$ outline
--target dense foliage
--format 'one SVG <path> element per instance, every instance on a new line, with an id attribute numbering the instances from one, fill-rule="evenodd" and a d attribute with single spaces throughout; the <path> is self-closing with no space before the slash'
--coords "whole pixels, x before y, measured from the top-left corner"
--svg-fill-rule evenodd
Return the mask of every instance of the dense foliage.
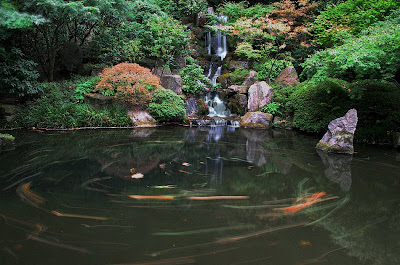
<path id="1" fill-rule="evenodd" d="M 213 89 L 214 86 L 208 78 L 204 74 L 204 70 L 200 67 L 196 61 L 189 58 L 187 61 L 186 67 L 180 72 L 181 77 L 182 75 L 183 83 L 182 90 L 187 94 L 198 95 L 203 94 L 206 90 Z"/>
<path id="2" fill-rule="evenodd" d="M 394 77 L 400 66 L 400 12 L 395 12 L 388 20 L 376 23 L 361 32 L 359 37 L 350 37 L 344 41 L 343 45 L 323 50 L 316 53 L 303 64 L 304 69 L 303 75 L 309 78 L 322 78 L 331 77 L 345 79 L 349 81 L 356 79 L 386 79 Z"/>
<path id="3" fill-rule="evenodd" d="M 150 103 L 148 108 L 149 112 L 156 120 L 164 122 L 167 121 L 182 121 L 186 116 L 185 104 L 181 98 L 172 91 L 167 89 L 158 89 L 155 93 Z"/>
<path id="4" fill-rule="evenodd" d="M 147 105 L 152 98 L 155 91 L 156 90 L 161 88 L 160 79 L 155 75 L 151 73 L 150 69 L 138 65 L 134 63 L 121 63 L 110 68 L 105 68 L 100 75 L 101 79 L 96 86 L 95 91 L 107 96 L 114 96 L 118 99 L 129 102 L 136 105 Z"/>

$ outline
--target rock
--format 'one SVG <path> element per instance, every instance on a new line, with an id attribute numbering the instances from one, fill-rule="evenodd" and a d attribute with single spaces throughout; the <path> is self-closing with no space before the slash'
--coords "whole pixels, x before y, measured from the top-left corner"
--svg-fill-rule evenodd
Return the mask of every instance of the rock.
<path id="1" fill-rule="evenodd" d="M 185 104 L 186 112 L 188 116 L 196 116 L 200 113 L 198 113 L 198 105 L 197 100 L 195 96 L 190 96 L 190 97 L 186 99 Z"/>
<path id="2" fill-rule="evenodd" d="M 15 137 L 9 134 L 4 134 L 0 133 L 0 145 L 5 144 L 6 144 L 14 142 L 15 138 Z"/>
<path id="3" fill-rule="evenodd" d="M 273 88 L 268 85 L 265 81 L 261 81 L 263 82 L 257 82 L 250 87 L 248 91 L 248 110 L 252 112 L 257 111 L 269 103 L 270 103 L 273 97 Z"/>
<path id="4" fill-rule="evenodd" d="M 3 118 L 8 122 L 15 120 L 17 113 L 19 109 L 18 105 L 10 104 L 0 104 L 0 119 Z"/>
<path id="5" fill-rule="evenodd" d="M 154 67 L 152 70 L 152 73 L 156 75 L 160 78 L 165 75 L 172 75 L 171 69 L 169 68 L 158 67 Z"/>
<path id="6" fill-rule="evenodd" d="M 296 71 L 294 67 L 292 66 L 288 66 L 280 73 L 275 82 L 276 84 L 281 85 L 286 87 L 289 86 L 294 86 L 300 84 L 300 83 L 298 80 L 298 76 Z"/>
<path id="7" fill-rule="evenodd" d="M 199 27 L 203 27 L 207 22 L 207 14 L 203 13 L 205 12 L 200 12 L 197 14 L 196 21 L 196 26 Z"/>
<path id="8" fill-rule="evenodd" d="M 232 94 L 247 94 L 248 91 L 248 87 L 243 85 L 232 85 L 228 87 L 229 93 Z"/>
<path id="9" fill-rule="evenodd" d="M 165 88 L 171 90 L 177 94 L 180 95 L 182 94 L 182 90 L 183 82 L 182 78 L 178 75 L 162 75 L 160 79 L 161 79 L 161 85 Z"/>
<path id="10" fill-rule="evenodd" d="M 114 102 L 114 98 L 111 96 L 105 96 L 99 93 L 89 93 L 84 96 L 85 100 L 86 101 L 93 105 L 98 106 L 110 105 L 111 104 Z"/>
<path id="11" fill-rule="evenodd" d="M 156 125 L 156 121 L 147 111 L 143 110 L 129 110 L 127 114 L 128 117 L 139 127 L 153 127 Z"/>
<path id="12" fill-rule="evenodd" d="M 240 123 L 240 127 L 249 128 L 256 128 L 265 129 L 270 128 L 272 124 L 271 124 L 273 116 L 272 114 L 264 113 L 259 111 L 257 112 L 249 112 L 245 114 Z"/>
<path id="13" fill-rule="evenodd" d="M 249 63 L 244 61 L 230 61 L 227 67 L 229 71 L 233 71 L 238 68 L 241 69 L 248 69 L 249 67 Z"/>
<path id="14" fill-rule="evenodd" d="M 231 111 L 231 112 L 239 115 L 243 115 L 247 110 L 247 96 L 244 94 L 235 94 L 235 95 L 230 97 L 228 103 L 228 107 Z"/>
<path id="15" fill-rule="evenodd" d="M 351 172 L 351 167 L 352 157 L 344 154 L 330 154 L 323 152 L 317 150 L 317 152 L 321 158 L 323 162 L 326 167 L 325 172 L 325 176 L 330 180 L 336 183 L 338 183 L 343 191 L 349 191 L 352 183 Z"/>
<path id="16" fill-rule="evenodd" d="M 350 109 L 344 116 L 334 120 L 330 122 L 328 126 L 328 130 L 323 137 L 319 142 L 316 147 L 318 149 L 329 152 L 337 153 L 352 154 L 354 153 L 353 140 L 356 127 L 358 121 L 357 112 L 355 109 Z"/>
<path id="17" fill-rule="evenodd" d="M 220 83 L 221 84 L 221 88 L 224 89 L 228 89 L 229 87 L 231 82 L 231 78 L 229 74 L 224 74 L 217 77 L 217 83 Z"/>
<path id="18" fill-rule="evenodd" d="M 252 71 L 249 72 L 248 76 L 244 82 L 243 81 L 243 86 L 245 86 L 249 88 L 249 87 L 255 83 L 256 83 L 256 81 L 255 77 L 257 76 L 257 72 L 252 70 Z"/>

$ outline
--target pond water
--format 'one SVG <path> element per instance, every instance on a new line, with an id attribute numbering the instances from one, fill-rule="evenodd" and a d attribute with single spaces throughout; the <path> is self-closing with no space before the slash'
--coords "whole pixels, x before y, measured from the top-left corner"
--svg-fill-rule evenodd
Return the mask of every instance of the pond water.
<path id="1" fill-rule="evenodd" d="M 14 132 L 16 144 L 2 148 L 0 155 L 0 235 L 0 264 L 58 265 L 67 264 L 213 264 L 217 265 L 250 264 L 336 264 L 380 264 L 385 265 L 400 264 L 400 155 L 391 149 L 368 146 L 355 146 L 357 153 L 353 156 L 326 155 L 315 150 L 318 138 L 287 131 L 264 131 L 219 127 L 204 128 L 164 127 L 130 130 L 58 132 Z"/>

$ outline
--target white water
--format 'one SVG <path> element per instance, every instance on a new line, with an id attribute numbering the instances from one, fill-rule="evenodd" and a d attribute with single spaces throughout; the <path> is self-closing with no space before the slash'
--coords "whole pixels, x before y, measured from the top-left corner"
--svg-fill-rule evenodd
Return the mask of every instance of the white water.
<path id="1" fill-rule="evenodd" d="M 228 52 L 227 45 L 227 41 L 225 33 L 218 31 L 214 33 L 214 35 L 210 32 L 207 32 L 205 38 L 205 44 L 208 54 L 211 55 L 214 50 L 214 54 L 220 58 L 221 63 L 217 64 L 218 63 L 209 62 L 207 77 L 210 79 L 213 84 L 216 84 L 218 76 L 220 76 L 222 72 L 222 62 L 225 58 Z M 208 116 L 213 117 L 227 117 L 231 115 L 230 111 L 219 97 L 218 92 L 208 92 L 205 96 L 205 101 L 208 105 L 209 109 L 209 113 Z M 228 17 L 221 14 L 216 17 L 224 24 L 228 21 Z"/>

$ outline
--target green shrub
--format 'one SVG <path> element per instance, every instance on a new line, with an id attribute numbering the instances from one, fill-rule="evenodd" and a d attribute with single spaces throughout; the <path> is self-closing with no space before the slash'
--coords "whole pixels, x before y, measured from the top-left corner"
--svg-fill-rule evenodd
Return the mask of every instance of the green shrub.
<path id="1" fill-rule="evenodd" d="M 229 74 L 229 76 L 231 79 L 231 84 L 236 85 L 241 85 L 246 79 L 249 73 L 249 70 L 247 69 L 236 68 L 233 72 Z"/>
<path id="2" fill-rule="evenodd" d="M 392 10 L 396 10 L 400 4 L 400 0 L 347 0 L 337 4 L 328 5 L 321 13 L 313 23 L 313 29 L 315 33 L 317 43 L 326 47 L 331 47 L 338 44 L 342 44 L 345 39 L 350 35 L 358 36 L 360 32 L 376 22 L 385 20 Z"/>
<path id="3" fill-rule="evenodd" d="M 238 3 L 230 2 L 224 2 L 222 6 L 217 9 L 218 13 L 222 13 L 228 16 L 230 21 L 236 21 L 238 18 L 243 17 L 249 17 L 253 18 L 264 17 L 271 11 L 275 8 L 271 5 L 266 5 L 258 4 L 251 6 L 249 6 L 247 1 L 243 1 Z"/>
<path id="4" fill-rule="evenodd" d="M 278 102 L 274 101 L 264 106 L 262 109 L 263 112 L 268 113 L 275 115 L 282 116 L 283 114 L 282 110 L 281 109 L 281 104 Z"/>
<path id="5" fill-rule="evenodd" d="M 358 141 L 362 141 L 382 143 L 388 143 L 390 140 L 390 134 L 392 131 L 396 132 L 400 132 L 400 88 L 394 84 L 389 82 L 373 80 L 356 81 L 349 85 L 350 97 L 352 98 L 353 106 L 358 111 L 358 122 L 357 129 L 355 133 L 355 139 Z"/>
<path id="6" fill-rule="evenodd" d="M 357 79 L 385 79 L 392 78 L 399 69 L 400 61 L 400 11 L 394 13 L 387 21 L 379 22 L 361 32 L 361 36 L 347 39 L 343 45 L 318 52 L 311 57 L 307 59 L 303 65 L 304 69 L 302 75 L 309 79 L 321 80 L 328 77 L 334 78 L 338 78 L 350 81 Z"/>
<path id="7" fill-rule="evenodd" d="M 183 92 L 187 94 L 198 95 L 202 95 L 208 88 L 211 89 L 215 87 L 208 78 L 204 74 L 204 70 L 199 66 L 195 60 L 188 58 L 186 66 L 180 73 L 183 80 L 183 84 L 182 88 Z"/>
<path id="8" fill-rule="evenodd" d="M 278 75 L 288 66 L 290 66 L 293 64 L 289 61 L 285 60 L 275 60 L 277 61 L 272 60 L 268 60 L 263 63 L 255 63 L 253 67 L 256 72 L 258 73 L 257 77 L 261 80 L 265 80 L 266 78 L 270 78 L 271 80 L 275 80 Z"/>
<path id="9" fill-rule="evenodd" d="M 100 80 L 101 78 L 100 76 L 96 76 L 83 83 L 80 84 L 75 88 L 74 93 L 72 97 L 72 99 L 79 100 L 83 100 L 85 95 L 93 91 Z"/>
<path id="10" fill-rule="evenodd" d="M 185 104 L 181 98 L 172 91 L 167 89 L 158 89 L 155 93 L 149 105 L 148 110 L 151 115 L 158 121 L 179 121 L 183 120 L 186 116 Z"/>
<path id="11" fill-rule="evenodd" d="M 296 87 L 294 92 L 290 96 L 287 106 L 293 114 L 293 120 L 294 126 L 304 131 L 313 132 L 322 132 L 326 130 L 329 122 L 344 115 L 348 110 L 352 108 L 346 87 L 348 86 L 347 82 L 340 80 L 329 79 L 318 84 L 310 84 L 309 82 L 305 82 Z"/>

